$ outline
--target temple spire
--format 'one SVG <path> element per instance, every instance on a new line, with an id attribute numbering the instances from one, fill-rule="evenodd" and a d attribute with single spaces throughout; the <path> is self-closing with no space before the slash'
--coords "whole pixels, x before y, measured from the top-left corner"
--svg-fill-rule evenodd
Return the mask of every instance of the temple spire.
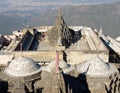
<path id="1" fill-rule="evenodd" d="M 58 16 L 61 16 L 61 7 L 59 10 Z"/>
<path id="2" fill-rule="evenodd" d="M 73 36 L 72 35 L 74 32 L 70 29 L 69 29 L 64 20 L 64 19 L 61 14 L 61 9 L 59 9 L 58 14 L 58 16 L 53 27 L 48 33 L 49 40 L 50 44 L 54 46 L 57 45 L 65 46 L 67 49 L 69 47 L 72 41 Z"/>

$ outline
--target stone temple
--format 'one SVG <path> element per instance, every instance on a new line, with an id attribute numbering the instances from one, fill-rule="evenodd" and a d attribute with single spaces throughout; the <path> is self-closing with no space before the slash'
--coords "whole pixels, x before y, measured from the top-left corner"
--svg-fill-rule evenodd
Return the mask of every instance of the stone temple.
<path id="1" fill-rule="evenodd" d="M 97 32 L 88 27 L 76 26 L 67 26 L 60 12 L 59 12 L 57 20 L 55 22 L 54 26 L 41 27 L 29 28 L 22 29 L 18 31 L 13 32 L 13 35 L 7 36 L 2 36 L 8 40 L 10 44 L 1 47 L 0 58 L 0 64 L 4 67 L 0 67 L 1 72 L 0 73 L 0 93 L 120 93 L 120 76 L 119 71 L 120 67 L 119 64 L 113 63 L 108 59 L 111 59 L 111 55 L 109 55 L 109 50 L 104 43 L 99 37 Z"/>
<path id="2" fill-rule="evenodd" d="M 16 59 L 15 59 L 11 61 L 9 65 L 4 71 L 6 74 L 14 77 L 24 77 L 32 75 L 38 73 L 40 70 L 39 71 L 40 65 L 36 64 L 32 59 L 25 57 L 21 57 Z"/>
<path id="3" fill-rule="evenodd" d="M 49 32 L 48 30 L 48 35 L 50 44 L 54 46 L 57 45 L 61 45 L 66 47 L 67 48 L 71 45 L 74 34 L 74 31 L 72 29 L 68 28 L 62 16 L 61 17 L 61 13 L 59 13 L 58 18 L 57 18 L 53 27 Z"/>
<path id="4" fill-rule="evenodd" d="M 58 59 L 54 60 L 46 66 L 41 66 L 36 63 L 31 59 L 26 57 L 21 57 L 17 59 L 13 59 L 9 64 L 8 67 L 5 68 L 2 73 L 1 80 L 2 80 L 0 84 L 4 84 L 0 86 L 4 87 L 3 91 L 2 89 L 1 91 L 0 89 L 1 93 L 8 93 L 6 92 L 15 93 L 59 93 L 110 93 L 119 93 L 120 86 L 118 85 L 120 84 L 119 77 L 119 73 L 118 71 L 114 65 L 104 61 L 98 57 L 95 58 L 80 64 L 73 66 L 70 65 L 63 61 L 59 61 Z M 58 64 L 58 68 L 56 67 Z M 6 81 L 7 83 L 7 84 L 5 83 Z"/>
<path id="5" fill-rule="evenodd" d="M 77 67 L 77 71 L 91 77 L 108 77 L 116 73 L 118 73 L 118 71 L 114 65 L 107 63 L 109 62 L 105 62 L 99 57 L 97 57 L 93 59 L 85 62 L 81 64 L 80 63 Z"/>
<path id="6" fill-rule="evenodd" d="M 120 91 L 119 73 L 115 66 L 114 65 L 107 62 L 104 62 L 101 58 L 97 56 L 97 57 L 89 61 L 87 61 L 81 64 L 77 65 L 77 73 L 79 73 L 79 78 L 84 81 L 83 77 L 87 78 L 86 79 L 86 81 L 89 87 L 90 92 L 91 91 L 90 93 L 119 93 Z"/>
<path id="7" fill-rule="evenodd" d="M 28 92 L 33 92 L 33 82 L 36 80 L 41 78 L 41 74 L 40 65 L 36 64 L 32 59 L 25 57 L 19 57 L 21 58 L 14 59 L 12 60 L 8 66 L 8 67 L 5 68 L 3 72 L 2 78 L 6 81 L 7 79 L 8 83 L 8 92 L 13 93 L 25 93 L 25 91 Z"/>

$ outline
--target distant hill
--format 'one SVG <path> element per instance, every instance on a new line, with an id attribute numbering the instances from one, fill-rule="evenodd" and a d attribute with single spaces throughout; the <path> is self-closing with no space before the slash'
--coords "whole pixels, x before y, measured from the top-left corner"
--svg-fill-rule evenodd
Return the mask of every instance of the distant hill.
<path id="1" fill-rule="evenodd" d="M 25 19 L 19 16 L 15 15 L 0 15 L 0 34 L 8 34 L 12 33 L 13 30 L 17 30 L 23 27 L 23 25 L 21 24 L 25 23 Z"/>
<path id="2" fill-rule="evenodd" d="M 119 35 L 120 37 L 120 2 L 116 2 L 118 3 L 101 4 L 95 5 L 80 5 L 74 6 L 76 5 L 70 6 L 61 6 L 62 14 L 68 26 L 69 25 L 74 25 L 89 26 L 93 28 L 94 29 L 96 28 L 98 31 L 101 27 L 102 28 L 104 33 L 113 37 L 117 37 Z M 28 24 L 30 26 L 48 25 L 53 25 L 58 13 L 58 9 L 60 6 L 45 6 L 43 7 L 36 7 L 36 10 L 10 10 L 3 12 L 0 13 L 0 34 L 10 34 L 13 30 L 17 30 L 22 28 L 23 26 Z"/>
<path id="3" fill-rule="evenodd" d="M 99 30 L 101 28 L 103 29 L 104 33 L 113 37 L 115 37 L 119 35 L 120 35 L 120 2 L 116 2 L 118 3 L 111 4 L 107 4 L 91 5 L 84 5 L 74 6 L 70 6 L 62 7 L 62 13 L 65 20 L 68 25 L 76 25 L 89 26 L 93 28 L 95 28 Z M 57 14 L 57 10 L 53 10 L 51 11 L 47 11 L 46 13 L 38 15 L 38 16 L 32 18 L 28 23 L 28 24 L 32 26 L 45 25 L 53 25 L 54 23 L 55 18 L 56 20 Z"/>

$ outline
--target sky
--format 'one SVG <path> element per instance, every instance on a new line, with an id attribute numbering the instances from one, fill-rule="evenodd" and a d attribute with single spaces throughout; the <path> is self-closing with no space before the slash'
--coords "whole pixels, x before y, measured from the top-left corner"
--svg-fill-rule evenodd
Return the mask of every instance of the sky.
<path id="1" fill-rule="evenodd" d="M 0 7 L 8 7 L 23 6 L 41 6 L 45 5 L 43 6 L 52 5 L 66 5 L 69 4 L 67 5 L 72 4 L 82 4 L 80 3 L 85 4 L 90 4 L 94 3 L 92 4 L 99 3 L 109 3 L 113 2 L 120 1 L 120 0 L 2 0 L 2 2 L 0 2 Z"/>
<path id="2" fill-rule="evenodd" d="M 0 2 L 0 13 L 3 12 L 10 10 L 32 10 L 37 9 L 42 6 L 46 6 L 44 7 L 49 6 L 57 6 L 57 7 L 65 5 L 79 5 L 83 4 L 81 5 L 86 4 L 95 4 L 108 3 L 120 1 L 120 0 L 2 0 L 2 2 Z"/>

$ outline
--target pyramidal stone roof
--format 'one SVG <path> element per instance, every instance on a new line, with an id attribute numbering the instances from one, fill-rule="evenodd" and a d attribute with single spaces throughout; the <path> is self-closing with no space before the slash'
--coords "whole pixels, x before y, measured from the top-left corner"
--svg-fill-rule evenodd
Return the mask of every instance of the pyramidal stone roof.
<path id="1" fill-rule="evenodd" d="M 119 71 L 117 69 L 113 64 L 109 64 L 108 62 L 104 62 L 100 57 L 97 57 L 93 59 L 85 62 L 81 64 L 80 63 L 77 67 L 77 70 L 78 72 L 86 75 L 92 77 L 108 77 L 113 74 Z"/>
<path id="2" fill-rule="evenodd" d="M 16 59 L 15 59 L 11 61 L 11 62 L 8 66 L 4 71 L 5 74 L 9 76 L 18 77 L 23 77 L 27 76 L 32 75 L 35 73 L 37 73 L 40 69 L 39 70 L 40 66 L 41 65 L 36 64 L 32 59 L 25 57 L 21 57 Z"/>
<path id="3" fill-rule="evenodd" d="M 64 41 L 62 41 L 63 39 L 67 41 L 64 42 L 68 42 L 69 44 L 68 40 L 69 42 L 72 38 L 73 31 L 67 27 L 67 26 L 61 14 L 61 12 L 59 12 L 58 16 L 53 27 L 49 33 L 48 32 L 49 40 L 50 44 L 53 45 L 62 45 L 67 46 L 63 43 Z"/>

